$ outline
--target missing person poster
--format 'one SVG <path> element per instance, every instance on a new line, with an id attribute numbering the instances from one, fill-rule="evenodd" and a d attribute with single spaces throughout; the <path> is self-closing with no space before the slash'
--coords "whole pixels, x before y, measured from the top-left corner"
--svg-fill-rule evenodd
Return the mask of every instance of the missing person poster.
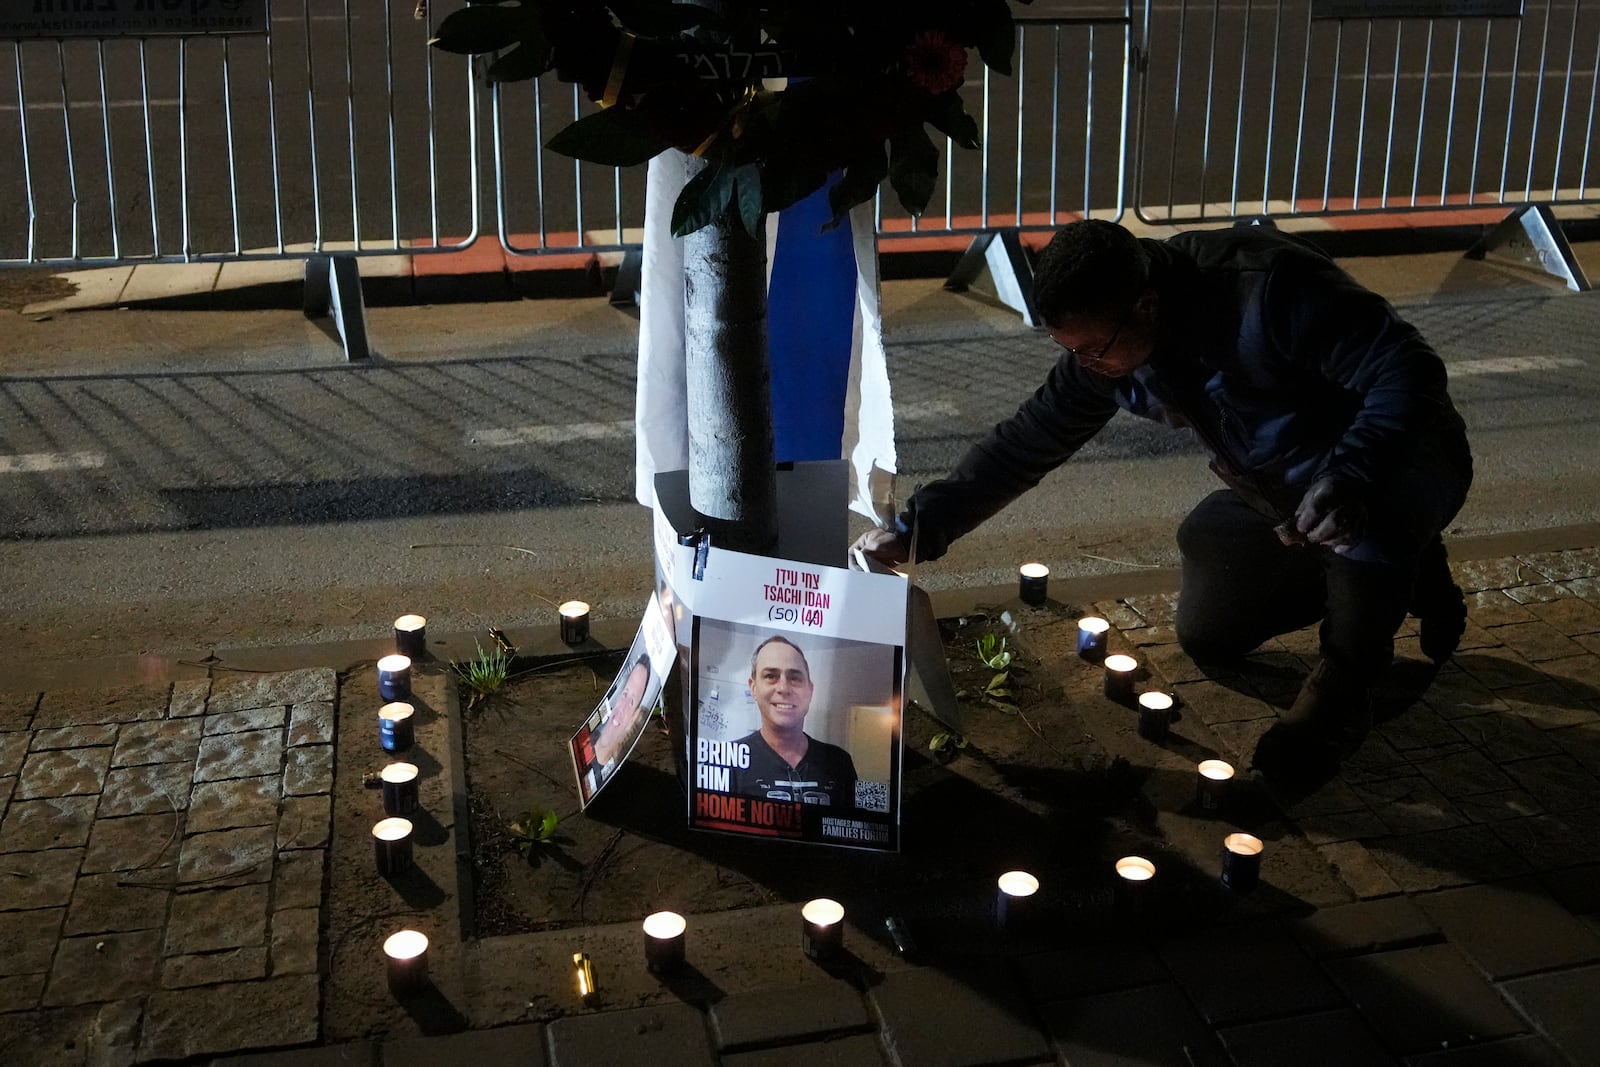
<path id="1" fill-rule="evenodd" d="M 907 584 L 900 576 L 868 574 L 710 548 L 702 578 L 694 581 L 688 725 L 688 801 L 690 825 L 702 829 L 875 850 L 897 850 L 901 761 L 901 689 Z"/>
<path id="2" fill-rule="evenodd" d="M 652 595 L 639 628 L 617 675 L 594 710 L 568 742 L 578 785 L 581 805 L 586 808 L 626 760 L 644 732 L 676 655 L 677 650 L 658 596 Z"/>

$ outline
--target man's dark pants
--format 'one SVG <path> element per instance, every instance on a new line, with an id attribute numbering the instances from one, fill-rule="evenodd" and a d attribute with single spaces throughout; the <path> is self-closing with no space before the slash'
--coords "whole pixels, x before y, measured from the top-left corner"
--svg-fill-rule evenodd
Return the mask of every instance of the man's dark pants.
<path id="1" fill-rule="evenodd" d="M 1226 662 L 1246 654 L 1266 640 L 1322 620 L 1320 634 L 1322 659 L 1362 685 L 1372 685 L 1392 662 L 1395 633 L 1408 612 L 1453 588 L 1439 534 L 1461 507 L 1471 476 L 1435 466 L 1397 477 L 1371 501 L 1369 536 L 1346 555 L 1318 546 L 1285 546 L 1273 530 L 1278 521 L 1255 509 L 1233 490 L 1215 491 L 1194 508 L 1177 532 L 1183 573 L 1175 626 L 1181 646 L 1196 661 Z"/>

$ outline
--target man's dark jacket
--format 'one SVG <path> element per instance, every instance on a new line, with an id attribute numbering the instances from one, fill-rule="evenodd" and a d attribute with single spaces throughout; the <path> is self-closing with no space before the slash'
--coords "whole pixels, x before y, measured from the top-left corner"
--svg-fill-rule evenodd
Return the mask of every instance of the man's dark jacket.
<path id="1" fill-rule="evenodd" d="M 1288 519 L 1311 482 L 1324 475 L 1359 485 L 1375 498 L 1389 476 L 1408 466 L 1465 486 L 1472 468 L 1463 424 L 1447 393 L 1445 366 L 1420 335 L 1379 296 L 1360 286 L 1315 248 L 1269 229 L 1243 228 L 1185 233 L 1163 241 L 1141 239 L 1151 263 L 1150 285 L 1158 295 L 1156 345 L 1149 361 L 1125 378 L 1096 376 L 1064 353 L 1036 393 L 966 453 L 949 476 L 916 492 L 901 525 L 917 516 L 919 558 L 938 559 L 953 540 L 978 526 L 1071 456 L 1109 421 L 1118 408 L 1176 427 L 1191 426 L 1212 457 L 1212 469 L 1261 512 Z"/>

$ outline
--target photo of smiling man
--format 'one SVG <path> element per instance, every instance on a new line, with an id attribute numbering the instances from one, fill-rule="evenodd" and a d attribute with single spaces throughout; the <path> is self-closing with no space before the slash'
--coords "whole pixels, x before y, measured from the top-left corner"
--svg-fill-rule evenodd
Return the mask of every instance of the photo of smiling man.
<path id="1" fill-rule="evenodd" d="M 854 808 L 857 773 L 851 756 L 845 749 L 813 738 L 803 730 L 815 690 L 806 658 L 797 645 L 783 636 L 771 636 L 757 646 L 752 661 L 748 686 L 760 714 L 761 726 L 735 743 L 748 746 L 748 766 L 734 770 L 729 791 L 738 794 L 847 808 Z"/>

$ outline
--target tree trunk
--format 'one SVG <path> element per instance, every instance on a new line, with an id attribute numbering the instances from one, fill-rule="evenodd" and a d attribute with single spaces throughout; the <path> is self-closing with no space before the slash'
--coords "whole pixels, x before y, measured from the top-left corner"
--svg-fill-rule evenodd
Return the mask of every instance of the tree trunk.
<path id="1" fill-rule="evenodd" d="M 691 502 L 717 546 L 754 553 L 770 552 L 777 540 L 776 491 L 767 332 L 765 224 L 757 235 L 748 234 L 735 211 L 727 211 L 717 221 L 685 237 L 685 331 Z M 687 163 L 691 179 L 707 164 L 693 157 Z"/>

